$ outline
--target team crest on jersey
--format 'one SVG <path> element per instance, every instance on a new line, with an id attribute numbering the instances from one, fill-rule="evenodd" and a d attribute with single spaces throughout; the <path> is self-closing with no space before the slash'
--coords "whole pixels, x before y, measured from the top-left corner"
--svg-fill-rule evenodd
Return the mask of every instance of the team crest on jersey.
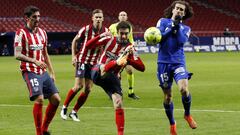
<path id="1" fill-rule="evenodd" d="M 82 71 L 77 71 L 77 75 L 81 75 L 82 73 Z"/>

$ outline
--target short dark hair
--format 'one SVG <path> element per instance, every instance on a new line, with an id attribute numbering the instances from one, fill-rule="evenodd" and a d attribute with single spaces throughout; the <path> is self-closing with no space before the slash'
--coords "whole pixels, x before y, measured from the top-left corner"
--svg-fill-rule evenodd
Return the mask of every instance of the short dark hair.
<path id="1" fill-rule="evenodd" d="M 27 7 L 24 9 L 24 16 L 30 17 L 31 15 L 38 11 L 40 11 L 38 7 L 31 5 Z"/>
<path id="2" fill-rule="evenodd" d="M 172 16 L 172 11 L 175 7 L 176 4 L 180 4 L 185 5 L 186 9 L 185 7 L 185 17 L 184 15 L 182 19 L 185 20 L 192 17 L 194 13 L 193 10 L 193 9 L 187 1 L 181 0 L 176 0 L 178 1 L 174 1 L 169 7 L 164 10 L 164 16 L 167 18 L 171 18 Z"/>
<path id="3" fill-rule="evenodd" d="M 100 9 L 95 9 L 94 11 L 93 9 L 92 16 L 97 13 L 102 13 L 104 12 Z"/>
<path id="4" fill-rule="evenodd" d="M 122 21 L 118 23 L 117 27 L 116 28 L 118 32 L 119 30 L 120 29 L 129 29 L 130 32 L 131 27 L 129 22 L 127 21 Z"/>

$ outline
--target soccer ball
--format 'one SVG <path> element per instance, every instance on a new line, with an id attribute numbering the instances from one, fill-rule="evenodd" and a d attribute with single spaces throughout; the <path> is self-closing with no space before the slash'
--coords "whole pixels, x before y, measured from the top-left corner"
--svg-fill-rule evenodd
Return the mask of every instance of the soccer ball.
<path id="1" fill-rule="evenodd" d="M 159 43 L 160 42 L 162 37 L 161 34 L 160 30 L 157 28 L 155 27 L 151 27 L 147 29 L 144 33 L 144 40 L 145 40 L 147 44 L 151 45 L 155 45 Z"/>

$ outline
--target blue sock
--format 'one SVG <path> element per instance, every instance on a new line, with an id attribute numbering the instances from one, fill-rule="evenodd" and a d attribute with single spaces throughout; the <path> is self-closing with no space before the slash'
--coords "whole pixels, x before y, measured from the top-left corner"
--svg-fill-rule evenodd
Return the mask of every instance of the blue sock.
<path id="1" fill-rule="evenodd" d="M 163 103 L 165 110 L 165 112 L 168 118 L 171 125 L 175 124 L 175 122 L 173 114 L 174 106 L 172 102 L 169 104 L 167 104 Z"/>
<path id="2" fill-rule="evenodd" d="M 184 112 L 185 116 L 189 116 L 190 114 L 191 100 L 191 95 L 189 92 L 189 95 L 187 97 L 183 96 L 182 97 L 182 103 L 184 107 L 185 113 Z"/>

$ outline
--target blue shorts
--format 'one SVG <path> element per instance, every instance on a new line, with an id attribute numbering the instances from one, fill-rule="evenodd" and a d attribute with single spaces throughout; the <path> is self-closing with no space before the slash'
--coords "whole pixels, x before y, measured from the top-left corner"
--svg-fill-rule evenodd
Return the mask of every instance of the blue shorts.
<path id="1" fill-rule="evenodd" d="M 101 76 L 99 67 L 101 66 L 99 65 L 95 65 L 92 69 L 91 76 L 94 83 L 99 86 L 103 88 L 104 90 L 109 96 L 111 99 L 112 94 L 117 93 L 122 96 L 123 94 L 122 95 L 122 90 L 119 77 L 114 73 L 110 72 L 108 72 L 103 76 Z"/>
<path id="2" fill-rule="evenodd" d="M 159 86 L 164 89 L 170 89 L 172 87 L 173 79 L 174 79 L 176 83 L 180 80 L 183 79 L 187 79 L 191 77 L 191 73 L 190 75 L 186 69 L 186 66 L 182 64 L 171 64 L 159 63 L 158 66 L 157 76 L 160 83 L 160 85 Z"/>
<path id="3" fill-rule="evenodd" d="M 31 101 L 34 101 L 38 95 L 43 95 L 45 99 L 48 98 L 50 98 L 50 96 L 56 93 L 58 93 L 58 91 L 55 85 L 53 80 L 52 80 L 47 72 L 46 72 L 41 75 L 36 74 L 31 72 L 23 72 L 22 75 L 27 85 L 29 92 L 29 96 Z"/>
<path id="4" fill-rule="evenodd" d="M 75 77 L 82 78 L 86 78 L 91 79 L 91 69 L 93 66 L 89 64 L 86 64 L 77 62 L 76 64 L 75 73 Z"/>

